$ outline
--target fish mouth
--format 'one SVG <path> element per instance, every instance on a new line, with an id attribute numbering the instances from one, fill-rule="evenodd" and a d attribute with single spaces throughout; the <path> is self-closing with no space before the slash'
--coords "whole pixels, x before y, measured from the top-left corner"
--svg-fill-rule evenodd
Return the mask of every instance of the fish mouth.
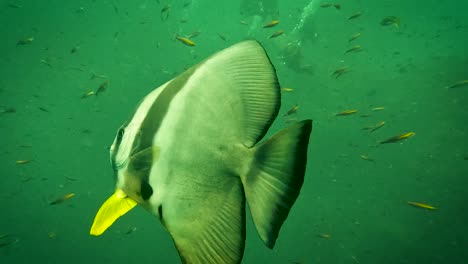
<path id="1" fill-rule="evenodd" d="M 102 234 L 119 218 L 128 212 L 136 206 L 137 202 L 133 199 L 128 196 L 123 190 L 118 188 L 102 205 L 98 211 L 93 222 L 92 226 L 90 230 L 90 234 L 94 236 L 98 236 Z"/>

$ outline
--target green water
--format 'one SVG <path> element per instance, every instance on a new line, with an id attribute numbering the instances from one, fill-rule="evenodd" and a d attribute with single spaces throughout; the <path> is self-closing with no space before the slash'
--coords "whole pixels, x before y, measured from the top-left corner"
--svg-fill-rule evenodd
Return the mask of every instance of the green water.
<path id="1" fill-rule="evenodd" d="M 89 228 L 100 205 L 114 190 L 112 172 L 109 162 L 108 148 L 121 124 L 129 118 L 142 98 L 153 89 L 215 52 L 247 38 L 255 38 L 263 44 L 276 68 L 282 86 L 295 89 L 283 94 L 280 115 L 270 130 L 269 135 L 288 125 L 282 115 L 296 104 L 300 107 L 292 119 L 314 119 L 305 182 L 300 195 L 281 231 L 274 250 L 267 249 L 259 238 L 248 214 L 246 247 L 243 263 L 444 263 L 459 264 L 468 262 L 468 193 L 468 85 L 447 89 L 451 84 L 468 79 L 468 23 L 466 19 L 467 1 L 416 0 L 412 1 L 339 1 L 341 8 L 321 7 L 318 0 L 308 14 L 304 8 L 312 2 L 278 0 L 277 12 L 253 17 L 241 12 L 239 1 L 190 0 L 182 1 L 116 1 L 1 0 L 0 5 L 0 111 L 1 176 L 0 185 L 0 237 L 0 262 L 8 263 L 180 263 L 171 239 L 158 220 L 139 207 L 116 222 L 102 237 L 90 237 Z M 377 144 L 383 140 L 411 130 L 417 134 L 405 141 L 389 144 Z M 197 45 L 191 48 L 174 39 L 178 35 L 185 36 L 200 30 L 200 35 L 192 39 Z M 98 95 L 81 99 L 83 94 L 97 89 L 106 79 L 110 80 L 107 89 Z M 293 58 L 284 56 L 288 44 L 302 41 Z M 400 19 L 399 25 L 381 26 L 381 19 L 393 15 Z M 409 206 L 408 201 L 421 202 L 435 206 L 439 210 L 428 210 Z M 50 201 L 68 193 L 77 194 L 61 204 L 49 205 Z M 385 120 L 385 125 L 372 133 L 361 128 L 374 125 Z M 265 29 L 261 26 L 274 19 L 281 20 L 276 27 Z M 350 70 L 337 78 L 331 74 L 342 66 Z M 356 108 L 357 113 L 347 116 L 334 116 L 339 112 Z M 167 19 L 161 19 L 161 9 L 170 3 Z M 361 45 L 362 51 L 344 53 L 354 45 Z M 31 43 L 17 45 L 18 40 L 34 37 Z M 279 29 L 285 33 L 277 38 L 267 38 Z M 349 43 L 349 38 L 359 31 L 361 36 Z M 16 160 L 32 160 L 26 164 L 15 164 Z M 360 17 L 348 20 L 356 12 L 363 13 Z M 301 18 L 306 20 L 305 25 L 298 28 Z M 378 111 L 370 110 L 381 105 L 385 109 Z M 360 155 L 374 159 L 365 161 Z M 329 239 L 318 234 L 329 234 Z"/>

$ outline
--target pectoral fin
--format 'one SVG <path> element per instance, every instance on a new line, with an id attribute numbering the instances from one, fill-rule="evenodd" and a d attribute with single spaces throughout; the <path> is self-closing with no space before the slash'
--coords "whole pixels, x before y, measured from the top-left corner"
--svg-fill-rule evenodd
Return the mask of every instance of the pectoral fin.
<path id="1" fill-rule="evenodd" d="M 113 195 L 108 198 L 100 208 L 96 215 L 92 226 L 90 232 L 91 235 L 98 236 L 102 234 L 108 228 L 120 217 L 125 214 L 136 206 L 137 202 L 132 199 L 125 194 L 121 189 L 117 189 Z"/>

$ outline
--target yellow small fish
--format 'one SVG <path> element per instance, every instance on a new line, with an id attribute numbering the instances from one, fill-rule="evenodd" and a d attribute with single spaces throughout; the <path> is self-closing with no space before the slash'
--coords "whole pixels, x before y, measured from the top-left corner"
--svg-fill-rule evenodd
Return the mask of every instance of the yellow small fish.
<path id="1" fill-rule="evenodd" d="M 357 113 L 359 111 L 355 109 L 351 109 L 353 110 L 346 110 L 336 114 L 336 116 L 345 116 Z"/>
<path id="2" fill-rule="evenodd" d="M 351 38 L 347 41 L 350 42 L 351 42 L 355 40 L 361 36 L 361 33 L 359 32 L 357 33 L 356 33 L 350 37 Z"/>
<path id="3" fill-rule="evenodd" d="M 423 203 L 418 202 L 414 202 L 408 201 L 410 202 L 406 202 L 410 205 L 420 208 L 431 210 L 437 210 L 437 208 L 431 205 L 430 205 Z"/>
<path id="4" fill-rule="evenodd" d="M 27 37 L 29 38 L 20 39 L 17 43 L 17 45 L 26 45 L 31 43 L 35 40 L 34 39 L 33 37 Z"/>
<path id="5" fill-rule="evenodd" d="M 380 144 L 390 143 L 394 143 L 408 138 L 413 136 L 416 134 L 413 132 L 408 132 L 406 133 L 405 133 L 392 137 L 380 142 Z"/>
<path id="6" fill-rule="evenodd" d="M 324 238 L 328 239 L 332 237 L 331 236 L 330 234 L 322 233 L 321 234 L 317 234 L 318 237 Z"/>
<path id="7" fill-rule="evenodd" d="M 187 38 L 178 36 L 178 37 L 175 38 L 184 44 L 188 46 L 191 46 L 192 47 L 196 45 L 193 41 Z"/>
<path id="8" fill-rule="evenodd" d="M 263 28 L 270 28 L 275 26 L 281 21 L 277 20 L 274 20 L 264 25 Z"/>
<path id="9" fill-rule="evenodd" d="M 296 113 L 299 107 L 297 104 L 294 106 L 284 114 L 284 116 L 288 116 Z"/>
<path id="10" fill-rule="evenodd" d="M 349 72 L 349 67 L 341 67 L 343 68 L 339 68 L 335 70 L 332 74 L 333 77 L 334 75 L 336 79 L 337 78 L 341 76 L 343 74 L 347 72 Z"/>
<path id="11" fill-rule="evenodd" d="M 348 19 L 349 20 L 355 19 L 361 16 L 362 14 L 362 12 L 358 11 L 360 12 L 357 12 L 351 15 Z"/>
<path id="12" fill-rule="evenodd" d="M 291 92 L 295 90 L 292 88 L 282 88 L 280 89 L 284 92 Z"/>
<path id="13" fill-rule="evenodd" d="M 281 36 L 284 32 L 283 30 L 279 30 L 277 31 L 270 36 L 269 38 L 272 39 L 270 38 L 275 38 Z"/>
<path id="14" fill-rule="evenodd" d="M 376 160 L 374 160 L 374 159 L 369 157 L 365 155 L 360 155 L 360 158 L 364 160 L 371 161 L 371 162 Z"/>
<path id="15" fill-rule="evenodd" d="M 345 51 L 345 53 L 356 52 L 363 50 L 361 49 L 363 48 L 359 45 L 357 45 Z"/>
<path id="16" fill-rule="evenodd" d="M 451 85 L 446 87 L 447 88 L 455 88 L 460 87 L 466 85 L 468 85 L 468 80 L 461 80 L 463 81 L 459 81 Z"/>
<path id="17" fill-rule="evenodd" d="M 71 198 L 76 195 L 74 193 L 70 193 L 65 195 L 61 197 L 60 197 L 49 203 L 49 205 L 52 205 L 59 204 Z"/>
<path id="18" fill-rule="evenodd" d="M 398 17 L 394 16 L 388 16 L 381 20 L 380 24 L 383 26 L 386 26 L 393 25 L 398 28 L 400 23 L 400 19 Z"/>
<path id="19" fill-rule="evenodd" d="M 378 111 L 386 109 L 382 106 L 378 107 L 375 107 L 370 110 L 374 111 Z"/>
<path id="20" fill-rule="evenodd" d="M 29 163 L 33 160 L 17 160 L 15 163 L 20 165 Z"/>
<path id="21" fill-rule="evenodd" d="M 94 91 L 90 91 L 86 93 L 81 96 L 81 100 L 82 99 L 92 96 L 96 94 Z"/>

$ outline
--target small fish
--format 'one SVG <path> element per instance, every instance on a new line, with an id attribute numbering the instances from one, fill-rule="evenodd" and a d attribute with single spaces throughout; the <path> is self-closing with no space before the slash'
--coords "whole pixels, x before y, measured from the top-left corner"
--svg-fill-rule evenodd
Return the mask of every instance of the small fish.
<path id="1" fill-rule="evenodd" d="M 16 109 L 12 107 L 3 107 L 0 109 L 0 113 L 16 113 Z"/>
<path id="2" fill-rule="evenodd" d="M 123 234 L 128 235 L 129 235 L 137 230 L 137 228 L 136 227 L 132 227 L 130 228 Z"/>
<path id="3" fill-rule="evenodd" d="M 13 3 L 12 3 L 8 4 L 9 9 L 10 8 L 13 8 L 18 9 L 22 7 L 18 5 Z"/>
<path id="4" fill-rule="evenodd" d="M 106 90 L 109 83 L 108 79 L 107 81 L 106 79 L 97 89 L 95 93 L 96 96 L 101 93 L 105 91 Z"/>
<path id="5" fill-rule="evenodd" d="M 35 40 L 34 39 L 33 37 L 27 37 L 29 38 L 20 39 L 17 43 L 17 45 L 26 45 L 31 43 Z"/>
<path id="6" fill-rule="evenodd" d="M 373 132 L 378 129 L 385 125 L 385 123 L 386 122 L 382 121 L 373 126 L 365 127 L 364 126 L 363 130 L 370 130 L 368 131 Z"/>
<path id="7" fill-rule="evenodd" d="M 278 20 L 274 20 L 264 25 L 263 28 L 271 28 L 277 25 L 280 21 Z"/>
<path id="8" fill-rule="evenodd" d="M 77 181 L 77 179 L 66 176 L 65 178 L 70 181 Z"/>
<path id="9" fill-rule="evenodd" d="M 38 107 L 38 109 L 44 112 L 49 112 L 49 110 L 43 107 Z"/>
<path id="10" fill-rule="evenodd" d="M 318 237 L 322 238 L 326 238 L 327 239 L 331 238 L 331 235 L 330 234 L 322 233 L 321 234 L 317 234 Z"/>
<path id="11" fill-rule="evenodd" d="M 81 47 L 77 46 L 76 46 L 72 47 L 72 49 L 70 51 L 71 54 L 76 53 L 79 49 Z"/>
<path id="12" fill-rule="evenodd" d="M 26 177 L 21 180 L 24 182 L 28 182 L 34 178 L 32 177 Z"/>
<path id="13" fill-rule="evenodd" d="M 410 205 L 420 208 L 431 210 L 437 210 L 437 208 L 431 205 L 430 205 L 423 203 L 418 202 L 414 202 L 408 201 L 410 202 L 406 202 Z"/>
<path id="14" fill-rule="evenodd" d="M 32 145 L 29 145 L 23 144 L 18 147 L 25 148 L 32 148 Z"/>
<path id="15" fill-rule="evenodd" d="M 348 19 L 349 20 L 355 19 L 361 16 L 362 14 L 362 12 L 358 11 L 360 12 L 357 12 L 351 15 Z"/>
<path id="16" fill-rule="evenodd" d="M 394 16 L 389 16 L 384 18 L 383 18 L 380 23 L 382 26 L 386 26 L 393 25 L 398 28 L 400 23 L 400 19 L 398 17 Z"/>
<path id="17" fill-rule="evenodd" d="M 356 33 L 350 37 L 351 38 L 347 41 L 350 42 L 351 42 L 355 40 L 361 36 L 361 33 L 359 32 L 357 33 Z"/>
<path id="18" fill-rule="evenodd" d="M 391 143 L 399 142 L 400 141 L 406 139 L 415 135 L 415 133 L 413 132 L 409 132 L 405 133 L 392 137 L 380 142 L 380 144 Z"/>
<path id="19" fill-rule="evenodd" d="M 336 79 L 337 78 L 341 76 L 343 74 L 347 72 L 349 72 L 349 67 L 341 67 L 343 68 L 339 68 L 335 70 L 332 74 L 333 77 L 334 75 Z"/>
<path id="20" fill-rule="evenodd" d="M 345 51 L 345 53 L 356 52 L 363 50 L 361 49 L 363 48 L 359 45 L 357 45 Z"/>
<path id="21" fill-rule="evenodd" d="M 378 111 L 386 109 L 382 106 L 378 107 L 375 107 L 370 110 L 372 111 Z"/>
<path id="22" fill-rule="evenodd" d="M 178 36 L 178 37 L 175 38 L 184 44 L 188 46 L 191 46 L 192 47 L 196 45 L 193 41 L 187 38 Z"/>
<path id="23" fill-rule="evenodd" d="M 52 67 L 51 63 L 47 60 L 45 59 L 41 59 L 40 62 L 46 65 L 50 68 L 52 68 Z"/>
<path id="24" fill-rule="evenodd" d="M 284 32 L 283 30 L 279 30 L 277 31 L 270 36 L 269 38 L 272 39 L 270 38 L 275 38 L 282 35 Z"/>
<path id="25" fill-rule="evenodd" d="M 341 5 L 340 4 L 324 3 L 320 5 L 320 7 L 325 8 L 331 7 L 332 6 L 336 8 L 338 10 L 342 9 L 341 8 Z"/>
<path id="26" fill-rule="evenodd" d="M 241 25 L 248 25 L 248 23 L 246 21 L 242 20 L 240 22 Z"/>
<path id="27" fill-rule="evenodd" d="M 459 81 L 451 85 L 446 87 L 447 89 L 460 87 L 463 86 L 468 85 L 468 80 L 461 80 L 463 81 Z"/>
<path id="28" fill-rule="evenodd" d="M 2 234 L 1 236 L 0 234 L 0 239 L 8 238 L 10 236 L 7 234 Z"/>
<path id="29" fill-rule="evenodd" d="M 280 89 L 284 92 L 291 92 L 295 90 L 292 88 L 282 88 Z"/>
<path id="30" fill-rule="evenodd" d="M 376 161 L 374 159 L 369 157 L 365 155 L 360 155 L 359 157 L 364 160 L 371 161 L 371 162 Z"/>
<path id="31" fill-rule="evenodd" d="M 185 38 L 190 39 L 191 39 L 196 37 L 202 32 L 198 31 L 195 31 L 193 32 Z"/>
<path id="32" fill-rule="evenodd" d="M 103 75 L 99 75 L 93 72 L 91 72 L 91 76 L 90 79 L 100 78 L 103 79 L 108 79 L 108 76 Z"/>
<path id="33" fill-rule="evenodd" d="M 70 193 L 68 194 L 67 194 L 54 200 L 54 201 L 49 202 L 49 205 L 54 205 L 59 204 L 69 199 L 74 196 L 76 195 L 74 193 Z"/>
<path id="34" fill-rule="evenodd" d="M 226 41 L 227 41 L 227 38 L 223 35 L 219 33 L 217 33 L 218 36 L 221 40 Z"/>
<path id="35" fill-rule="evenodd" d="M 57 235 L 55 231 L 52 231 L 48 232 L 48 238 L 50 239 L 54 239 L 58 236 Z"/>
<path id="36" fill-rule="evenodd" d="M 163 21 L 167 20 L 169 15 L 170 5 L 166 4 L 168 5 L 166 5 L 162 8 L 160 13 L 161 21 Z"/>
<path id="37" fill-rule="evenodd" d="M 284 116 L 288 116 L 296 113 L 299 107 L 297 104 L 294 106 L 284 114 Z"/>
<path id="38" fill-rule="evenodd" d="M 96 94 L 94 91 L 90 91 L 86 93 L 81 96 L 81 99 L 84 99 L 88 97 L 92 96 Z"/>
<path id="39" fill-rule="evenodd" d="M 330 3 L 323 3 L 319 5 L 321 6 L 319 7 L 326 8 L 330 7 L 334 4 Z"/>
<path id="40" fill-rule="evenodd" d="M 16 162 L 15 163 L 19 165 L 21 165 L 26 164 L 31 162 L 33 160 L 16 160 Z"/>
<path id="41" fill-rule="evenodd" d="M 346 110 L 336 114 L 336 116 L 346 116 L 357 113 L 359 111 L 355 109 L 351 109 L 353 110 Z"/>

